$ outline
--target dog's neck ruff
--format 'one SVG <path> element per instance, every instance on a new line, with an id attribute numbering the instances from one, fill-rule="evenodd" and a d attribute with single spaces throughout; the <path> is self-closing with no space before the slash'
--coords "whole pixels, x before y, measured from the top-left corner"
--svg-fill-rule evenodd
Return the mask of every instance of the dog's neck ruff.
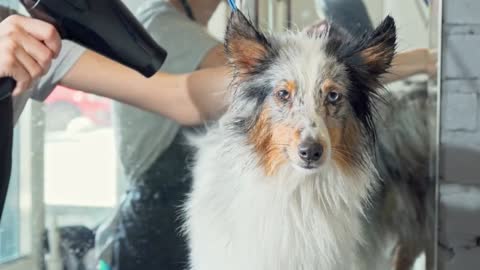
<path id="1" fill-rule="evenodd" d="M 192 264 L 209 268 L 193 268 L 194 270 L 215 269 L 290 270 L 349 269 L 355 260 L 354 256 L 356 246 L 362 242 L 361 222 L 364 206 L 375 183 L 372 170 L 359 170 L 349 176 L 343 173 L 333 164 L 326 164 L 318 174 L 306 175 L 287 164 L 279 169 L 275 176 L 267 176 L 259 165 L 258 158 L 252 147 L 240 138 L 233 136 L 226 136 L 227 132 L 221 128 L 210 131 L 205 137 L 195 139 L 198 149 L 198 161 L 194 170 L 194 188 L 187 206 L 187 221 L 186 228 L 191 233 Z M 212 256 L 209 252 L 218 253 L 219 258 L 223 256 L 226 263 L 202 261 Z M 196 251 L 208 254 L 195 256 Z M 197 241 L 209 241 L 203 244 Z M 346 258 L 345 253 L 352 257 Z"/>

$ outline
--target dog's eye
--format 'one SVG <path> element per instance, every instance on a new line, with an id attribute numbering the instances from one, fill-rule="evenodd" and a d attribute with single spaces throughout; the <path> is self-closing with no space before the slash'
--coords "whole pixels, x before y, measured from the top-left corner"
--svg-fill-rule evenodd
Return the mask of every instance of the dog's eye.
<path id="1" fill-rule="evenodd" d="M 281 100 L 286 102 L 287 101 L 290 99 L 290 94 L 287 90 L 283 89 L 281 90 L 279 90 L 276 95 L 277 95 L 277 97 Z"/>
<path id="2" fill-rule="evenodd" d="M 327 96 L 327 100 L 328 102 L 333 104 L 337 103 L 340 99 L 341 98 L 341 94 L 335 91 L 330 91 Z"/>

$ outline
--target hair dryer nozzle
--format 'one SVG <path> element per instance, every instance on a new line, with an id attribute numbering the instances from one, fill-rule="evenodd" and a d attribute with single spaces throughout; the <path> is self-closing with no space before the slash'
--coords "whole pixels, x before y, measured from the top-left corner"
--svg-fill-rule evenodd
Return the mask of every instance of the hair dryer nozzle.
<path id="1" fill-rule="evenodd" d="M 145 76 L 150 77 L 160 69 L 167 55 L 166 51 L 156 43 L 125 5 L 119 0 L 21 0 L 33 17 L 47 21 L 55 25 L 62 38 L 70 40 L 88 48 L 124 65 L 136 70 Z"/>

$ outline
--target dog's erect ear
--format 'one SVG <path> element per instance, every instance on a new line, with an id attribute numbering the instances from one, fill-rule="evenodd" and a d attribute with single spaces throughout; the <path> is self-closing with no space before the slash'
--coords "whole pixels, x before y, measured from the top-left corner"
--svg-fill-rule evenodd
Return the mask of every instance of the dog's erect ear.
<path id="1" fill-rule="evenodd" d="M 372 32 L 365 36 L 362 41 L 364 44 L 363 48 L 360 53 L 362 59 L 368 70 L 371 75 L 378 76 L 386 72 L 390 66 L 395 54 L 396 44 L 396 28 L 394 20 L 391 16 L 387 16 L 381 24 Z"/>
<path id="2" fill-rule="evenodd" d="M 241 75 L 254 73 L 257 68 L 265 59 L 271 47 L 266 37 L 255 28 L 251 21 L 246 18 L 239 10 L 232 12 L 230 17 L 225 39 L 225 44 L 226 52 L 230 62 Z"/>

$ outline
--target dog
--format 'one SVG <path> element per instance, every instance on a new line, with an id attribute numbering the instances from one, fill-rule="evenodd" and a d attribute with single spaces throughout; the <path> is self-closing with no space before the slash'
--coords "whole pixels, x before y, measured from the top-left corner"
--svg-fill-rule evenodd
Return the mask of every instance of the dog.
<path id="1" fill-rule="evenodd" d="M 183 209 L 185 224 L 183 230 L 187 237 L 190 250 L 190 270 L 319 270 L 381 269 L 386 265 L 402 265 L 403 257 L 417 256 L 418 252 L 405 252 L 410 246 L 403 241 L 403 235 L 389 223 L 394 210 L 384 215 L 386 197 L 403 179 L 384 181 L 382 177 L 390 177 L 400 164 L 390 166 L 389 161 L 378 162 L 375 156 L 390 153 L 390 148 L 376 145 L 391 142 L 378 136 L 391 136 L 388 131 L 377 128 L 379 110 L 390 110 L 389 106 L 377 106 L 385 101 L 382 95 L 382 76 L 390 67 L 396 48 L 396 27 L 392 17 L 387 16 L 379 26 L 359 39 L 354 38 L 341 28 L 327 22 L 307 31 L 272 34 L 261 32 L 239 10 L 231 14 L 226 33 L 225 49 L 235 75 L 230 88 L 229 106 L 222 118 L 203 135 L 190 136 L 190 140 L 196 151 L 192 171 L 194 183 Z M 374 254 L 385 250 L 387 239 L 393 242 L 392 256 L 384 259 Z"/>

